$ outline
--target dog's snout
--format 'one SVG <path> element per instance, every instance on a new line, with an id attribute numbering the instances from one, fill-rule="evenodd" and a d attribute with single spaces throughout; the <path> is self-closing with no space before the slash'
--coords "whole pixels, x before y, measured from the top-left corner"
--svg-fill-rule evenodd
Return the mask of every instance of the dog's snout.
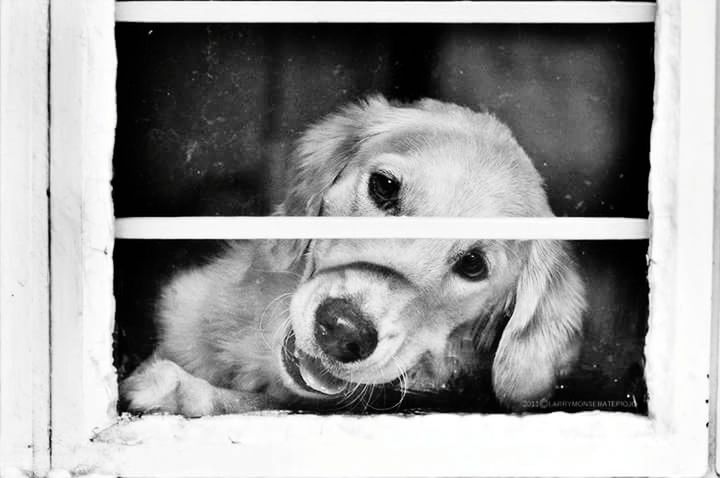
<path id="1" fill-rule="evenodd" d="M 316 311 L 315 332 L 315 339 L 322 350 L 329 356 L 343 363 L 353 362 L 362 360 L 370 356 L 376 348 L 378 341 L 378 335 L 374 326 L 350 300 L 337 298 L 331 298 L 322 302 Z"/>

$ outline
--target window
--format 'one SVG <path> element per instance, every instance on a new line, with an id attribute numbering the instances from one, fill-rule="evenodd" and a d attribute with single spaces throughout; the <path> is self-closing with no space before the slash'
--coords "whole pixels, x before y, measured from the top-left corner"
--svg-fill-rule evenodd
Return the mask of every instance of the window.
<path id="1" fill-rule="evenodd" d="M 167 23 L 235 22 L 262 29 L 258 24 L 280 22 L 406 21 L 408 30 L 428 22 L 443 24 L 650 22 L 656 9 L 646 3 L 555 2 L 552 9 L 538 3 L 503 2 L 370 4 L 243 2 L 118 2 L 71 3 L 51 10 L 50 76 L 51 364 L 51 397 L 32 402 L 32 414 L 39 417 L 51 405 L 51 468 L 79 474 L 264 476 L 295 475 L 583 475 L 591 468 L 596 475 L 704 474 L 708 460 L 708 408 L 712 268 L 715 12 L 712 2 L 690 4 L 670 0 L 658 2 L 655 26 L 655 99 L 650 151 L 649 194 L 650 219 L 600 218 L 584 210 L 567 218 L 523 219 L 402 218 L 377 220 L 334 218 L 126 218 L 115 221 L 110 187 L 116 119 L 114 96 L 117 67 L 114 34 L 115 20 Z M 295 238 L 301 235 L 336 237 L 352 222 L 364 221 L 363 236 L 386 237 L 426 237 L 429 225 L 435 236 L 456 239 L 474 228 L 499 238 L 626 239 L 637 250 L 650 235 L 650 321 L 644 350 L 648 414 L 603 412 L 531 414 L 526 416 L 430 414 L 408 418 L 385 414 L 371 417 L 323 416 L 266 412 L 188 420 L 177 416 L 117 417 L 117 378 L 113 352 L 114 340 L 113 255 L 139 238 Z M 16 337 L 13 329 L 0 317 L 2 343 Z M 37 449 L 33 467 L 42 471 L 44 455 Z M 577 207 L 560 195 L 552 207 Z M 0 417 L 8 415 L 7 402 L 0 401 Z M 118 36 L 128 29 L 145 27 L 118 25 Z M 9 466 L 28 468 L 26 458 Z M 11 375 L 0 373 L 4 390 Z M 0 89 L 5 108 L 8 89 Z M 357 460 L 357 456 L 374 456 L 373 460 Z M 2 139 L 9 134 L 3 121 Z"/>
<path id="2" fill-rule="evenodd" d="M 561 216 L 647 217 L 650 127 L 652 118 L 653 30 L 652 23 L 610 25 L 452 24 L 182 24 L 121 22 L 115 27 L 118 56 L 118 117 L 114 156 L 113 194 L 115 213 L 123 227 L 134 223 L 134 233 L 143 235 L 135 216 L 266 216 L 288 195 L 293 144 L 307 127 L 339 107 L 378 93 L 407 102 L 425 97 L 482 110 L 486 107 L 511 127 L 546 182 L 553 210 Z M 590 293 L 582 358 L 576 374 L 559 384 L 553 402 L 538 401 L 533 411 L 597 409 L 647 413 L 643 365 L 644 334 L 647 327 L 646 241 L 573 241 L 573 245 Z M 153 352 L 154 323 L 158 292 L 183 262 L 199 263 L 197 249 L 213 249 L 214 241 L 145 240 L 118 240 L 114 253 L 116 312 L 115 362 L 121 381 Z M 411 385 L 408 393 L 397 383 L 375 387 L 378 404 L 360 396 L 365 386 L 339 404 L 307 405 L 348 411 L 348 402 L 373 412 L 411 408 L 480 411 L 501 410 L 491 394 L 487 394 L 492 353 L 479 354 L 443 387 Z M 392 170 L 408 189 L 443 188 L 442 176 L 416 177 L 398 165 Z M 449 196 L 411 202 L 412 215 L 454 210 Z M 420 235 L 445 230 L 477 238 L 488 229 L 432 227 L 420 222 Z M 454 329 L 450 348 L 464 350 L 478 326 Z M 396 244 L 387 238 L 374 246 L 378 250 L 355 253 L 373 261 Z M 186 219 L 192 237 L 209 239 L 210 218 L 195 227 Z M 267 329 L 282 307 L 269 305 L 263 312 Z M 162 237 L 173 237 L 170 218 L 159 223 Z M 453 284 L 455 307 L 463 298 L 462 284 Z M 414 267 L 397 263 L 393 267 L 411 276 Z M 343 230 L 349 238 L 358 229 L 351 221 Z M 304 226 L 305 233 L 317 234 L 321 229 L 317 224 Z M 478 161 L 477 189 L 482 191 L 483 172 Z M 604 228 L 609 239 L 622 238 L 614 228 Z M 482 296 L 482 283 L 466 294 Z M 355 294 L 376 295 L 358 285 Z M 351 182 L 349 169 L 339 176 Z M 276 225 L 287 224 L 287 219 L 274 218 Z M 407 234 L 407 220 L 397 231 Z M 251 232 L 245 220 L 238 229 Z M 596 234 L 576 236 L 580 239 L 597 238 Z M 437 321 L 449 321 L 442 311 Z M 351 193 L 362 199 L 365 190 Z M 510 240 L 498 243 L 512 248 Z"/>

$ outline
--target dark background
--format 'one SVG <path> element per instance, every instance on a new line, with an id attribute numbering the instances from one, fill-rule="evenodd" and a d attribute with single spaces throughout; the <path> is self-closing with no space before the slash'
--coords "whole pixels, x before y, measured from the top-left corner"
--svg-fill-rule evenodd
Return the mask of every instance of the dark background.
<path id="1" fill-rule="evenodd" d="M 492 112 L 509 125 L 545 180 L 551 205 L 558 216 L 592 216 L 647 217 L 647 185 L 653 78 L 653 25 L 522 25 L 324 24 L 280 25 L 118 24 L 118 121 L 114 162 L 114 195 L 116 216 L 233 215 L 266 215 L 284 195 L 288 152 L 305 126 L 346 103 L 377 91 L 392 99 L 409 100 L 428 96 Z M 646 241 L 577 242 L 576 247 L 592 300 L 586 345 L 578 372 L 558 390 L 558 400 L 632 400 L 635 406 L 614 408 L 646 413 L 642 352 L 647 324 Z M 115 252 L 117 313 L 116 360 L 121 378 L 153 349 L 152 303 L 159 286 L 173 270 L 203 261 L 216 247 L 212 241 L 118 241 Z M 577 404 L 564 409 L 582 409 Z"/>

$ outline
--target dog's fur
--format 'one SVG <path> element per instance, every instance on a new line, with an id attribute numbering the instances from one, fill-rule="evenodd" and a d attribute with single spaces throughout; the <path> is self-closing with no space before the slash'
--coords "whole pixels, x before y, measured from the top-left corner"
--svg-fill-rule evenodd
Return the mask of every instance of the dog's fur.
<path id="1" fill-rule="evenodd" d="M 228 244 L 225 252 L 207 265 L 178 274 L 164 289 L 157 311 L 160 340 L 156 353 L 122 383 L 121 392 L 132 411 L 161 411 L 194 416 L 330 401 L 337 398 L 309 388 L 290 373 L 284 355 L 289 339 L 315 365 L 344 400 L 370 385 L 394 383 L 404 391 L 440 391 L 448 381 L 472 367 L 473 357 L 489 353 L 492 358 L 492 389 L 499 402 L 511 409 L 522 409 L 523 402 L 550 396 L 558 379 L 572 368 L 580 347 L 585 303 L 584 286 L 564 241 L 426 240 L 389 240 L 240 241 Z M 485 217 L 552 216 L 539 174 L 508 128 L 491 115 L 428 99 L 412 104 L 393 104 L 379 96 L 344 108 L 309 128 L 299 141 L 289 193 L 277 214 L 295 216 L 380 216 L 385 214 L 368 196 L 368 176 L 375 171 L 388 172 L 402 181 L 399 215 Z M 350 300 L 377 329 L 377 348 L 366 359 L 344 363 L 323 353 L 313 332 L 318 305 L 330 297 Z M 483 280 L 469 281 L 455 273 L 452 265 L 469 249 L 482 250 L 490 272 Z M 454 340 L 454 330 L 472 330 L 472 342 Z"/>

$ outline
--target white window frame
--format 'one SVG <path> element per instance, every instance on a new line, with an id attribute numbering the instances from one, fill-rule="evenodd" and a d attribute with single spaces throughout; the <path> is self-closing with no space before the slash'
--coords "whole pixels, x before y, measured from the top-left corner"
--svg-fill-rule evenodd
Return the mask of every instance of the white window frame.
<path id="1" fill-rule="evenodd" d="M 32 472 L 43 475 L 51 466 L 57 476 L 96 474 L 131 476 L 559 476 L 702 476 L 715 457 L 717 378 L 713 375 L 712 396 L 708 375 L 717 337 L 711 335 L 712 301 L 715 113 L 716 5 L 713 0 L 659 0 L 657 9 L 655 114 L 651 142 L 650 204 L 651 208 L 651 317 L 646 349 L 650 417 L 605 412 L 559 413 L 532 416 L 436 415 L 413 417 L 322 417 L 269 413 L 188 420 L 170 415 L 130 419 L 116 417 L 117 382 L 112 362 L 112 251 L 115 235 L 110 187 L 115 120 L 115 9 L 112 0 L 28 0 L 0 3 L 0 257 L 0 464 L 8 475 Z M 451 12 L 437 21 L 473 21 L 491 10 L 488 4 L 372 4 L 358 7 L 359 20 L 384 21 L 383 7 L 410 12 Z M 47 8 L 50 3 L 50 215 L 51 295 L 47 295 L 47 108 L 47 61 Z M 333 20 L 348 17 L 349 6 L 309 3 L 298 9 Z M 250 3 L 260 17 L 293 6 Z M 505 11 L 533 11 L 529 2 L 503 3 Z M 553 2 L 553 10 L 569 11 L 565 2 Z M 49 454 L 48 415 L 53 427 Z M 49 296 L 52 324 L 46 311 Z M 48 330 L 52 347 L 47 356 Z"/>
<path id="2" fill-rule="evenodd" d="M 49 0 L 26 0 L 22 2 L 0 1 L 0 476 L 22 476 L 35 472 L 42 475 L 50 468 L 49 425 L 50 421 L 49 344 L 48 175 L 48 26 Z"/>

